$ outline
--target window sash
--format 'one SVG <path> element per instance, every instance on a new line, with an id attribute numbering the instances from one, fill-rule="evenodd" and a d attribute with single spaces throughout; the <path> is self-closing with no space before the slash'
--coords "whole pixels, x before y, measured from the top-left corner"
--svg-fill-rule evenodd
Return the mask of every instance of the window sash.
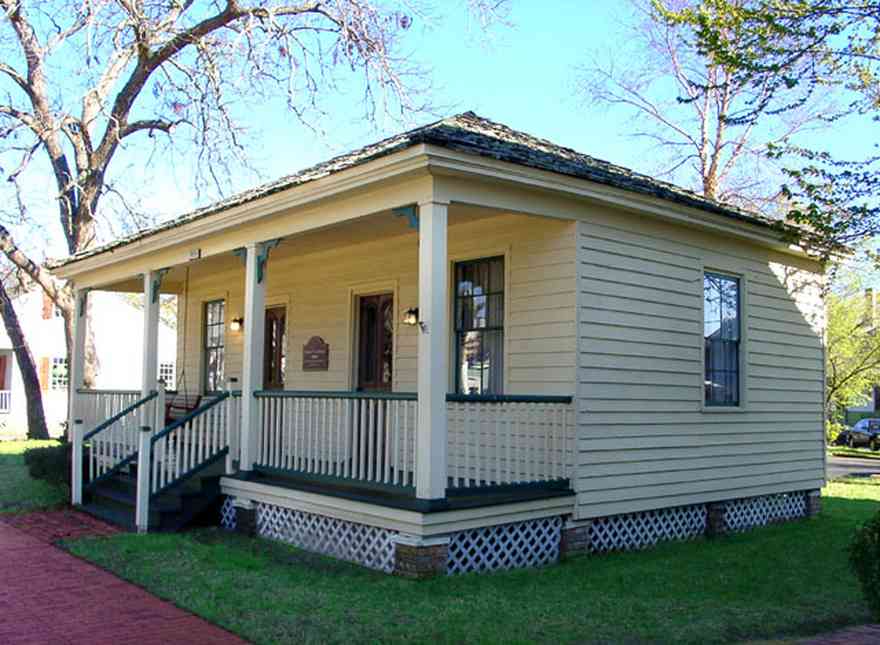
<path id="1" fill-rule="evenodd" d="M 709 272 L 705 272 L 704 277 L 704 404 L 709 407 L 736 407 L 740 405 L 741 395 L 741 326 L 742 312 L 741 281 L 738 277 Z"/>
<path id="2" fill-rule="evenodd" d="M 455 280 L 453 298 L 453 306 L 455 354 L 455 391 L 461 394 L 503 394 L 504 354 L 504 311 L 505 307 L 504 256 L 492 257 L 455 263 L 454 269 Z"/>
<path id="3" fill-rule="evenodd" d="M 225 367 L 225 300 L 216 300 L 205 303 L 204 328 L 204 390 L 209 393 L 222 390 Z"/>
<path id="4" fill-rule="evenodd" d="M 67 388 L 69 384 L 69 372 L 67 358 L 53 358 L 50 371 L 50 389 L 54 390 L 58 390 Z"/>

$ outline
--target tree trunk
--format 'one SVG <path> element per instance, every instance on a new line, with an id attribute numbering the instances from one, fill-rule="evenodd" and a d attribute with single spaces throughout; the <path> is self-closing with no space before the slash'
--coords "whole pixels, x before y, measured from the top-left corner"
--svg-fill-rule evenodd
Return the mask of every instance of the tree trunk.
<path id="1" fill-rule="evenodd" d="M 85 315 L 86 333 L 83 366 L 83 387 L 89 389 L 94 388 L 96 384 L 96 378 L 100 368 L 91 321 L 92 306 L 91 299 L 87 299 L 87 305 Z M 72 365 L 72 356 L 74 340 L 74 322 L 78 305 L 72 296 L 69 301 L 73 303 L 70 307 L 60 306 L 64 322 L 65 337 L 68 365 Z"/>
<path id="2" fill-rule="evenodd" d="M 23 335 L 18 318 L 4 285 L 0 280 L 0 310 L 6 330 L 12 344 L 24 386 L 27 404 L 27 420 L 28 424 L 27 437 L 31 439 L 50 439 L 45 417 L 40 383 L 33 357 Z"/>

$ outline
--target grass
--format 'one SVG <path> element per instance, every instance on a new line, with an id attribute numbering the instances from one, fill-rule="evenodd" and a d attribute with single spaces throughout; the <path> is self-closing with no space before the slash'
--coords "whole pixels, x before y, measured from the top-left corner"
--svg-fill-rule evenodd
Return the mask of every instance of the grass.
<path id="1" fill-rule="evenodd" d="M 25 465 L 23 454 L 26 449 L 53 445 L 57 445 L 57 441 L 1 441 L 0 446 L 0 513 L 30 511 L 58 505 L 66 501 L 67 494 L 64 488 L 31 478 Z"/>
<path id="2" fill-rule="evenodd" d="M 880 451 L 873 451 L 867 448 L 852 448 L 841 446 L 832 446 L 827 449 L 828 454 L 838 457 L 856 457 L 860 458 L 880 460 Z"/>
<path id="3" fill-rule="evenodd" d="M 580 558 L 542 569 L 435 579 L 419 583 L 395 578 L 263 540 L 251 540 L 217 530 L 202 530 L 181 534 L 122 535 L 71 542 L 68 549 L 256 643 L 293 642 L 573 642 L 658 642 L 709 643 L 807 636 L 847 625 L 869 622 L 870 617 L 846 561 L 846 546 L 853 529 L 880 509 L 880 482 L 850 480 L 830 483 L 824 492 L 823 511 L 819 519 L 778 525 L 717 540 L 666 544 L 649 551 Z"/>

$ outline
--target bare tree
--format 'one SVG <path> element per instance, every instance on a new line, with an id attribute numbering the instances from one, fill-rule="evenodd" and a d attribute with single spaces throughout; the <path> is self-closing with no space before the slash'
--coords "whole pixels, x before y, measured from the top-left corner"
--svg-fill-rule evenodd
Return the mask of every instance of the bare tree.
<path id="1" fill-rule="evenodd" d="M 13 272 L 7 272 L 7 275 L 0 276 L 0 314 L 2 318 L 10 340 L 22 380 L 26 398 L 26 412 L 28 428 L 26 436 L 30 439 L 50 439 L 42 399 L 39 378 L 33 356 L 27 344 L 17 315 L 6 285 L 12 282 L 18 282 L 14 287 L 16 291 L 22 291 L 22 284 L 13 276 Z"/>
<path id="2" fill-rule="evenodd" d="M 401 50 L 401 37 L 417 21 L 431 18 L 430 1 L 328 0 L 57 0 L 51 4 L 34 0 L 0 0 L 0 163 L 15 192 L 20 218 L 31 217 L 43 228 L 59 222 L 69 254 L 81 252 L 97 243 L 100 205 L 112 196 L 125 206 L 126 187 L 112 182 L 112 161 L 127 148 L 160 150 L 163 155 L 175 153 L 195 163 L 197 179 L 224 193 L 234 170 L 247 164 L 246 112 L 282 95 L 295 117 L 310 124 L 322 117 L 320 98 L 345 83 L 358 82 L 364 118 L 371 121 L 382 115 L 402 116 L 428 108 L 430 86 L 426 71 Z M 69 286 L 55 278 L 6 227 L 0 225 L 0 252 L 43 289 L 63 313 L 69 353 L 75 300 Z M 26 211 L 26 173 L 50 172 L 54 185 L 54 213 Z M 472 12 L 483 29 L 506 15 L 504 0 L 463 0 L 458 9 Z M 87 337 L 85 380 L 89 386 L 95 379 L 94 341 Z"/>
<path id="3" fill-rule="evenodd" d="M 807 127 L 820 124 L 821 109 L 815 102 L 775 118 L 769 115 L 761 122 L 735 126 L 731 119 L 761 98 L 766 89 L 743 82 L 731 72 L 698 51 L 687 27 L 670 25 L 656 13 L 651 0 L 632 0 L 633 20 L 610 59 L 602 62 L 594 53 L 593 60 L 577 68 L 577 94 L 587 104 L 628 108 L 633 116 L 633 136 L 650 140 L 662 158 L 656 174 L 674 181 L 678 178 L 706 197 L 766 211 L 779 198 L 778 183 L 768 182 L 768 175 L 777 172 L 768 156 L 768 146 L 784 141 Z"/>

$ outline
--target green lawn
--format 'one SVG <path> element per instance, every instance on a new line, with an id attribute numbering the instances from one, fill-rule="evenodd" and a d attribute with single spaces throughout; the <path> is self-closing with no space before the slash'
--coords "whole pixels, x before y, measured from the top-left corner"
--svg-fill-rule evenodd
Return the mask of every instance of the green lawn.
<path id="1" fill-rule="evenodd" d="M 263 540 L 249 540 L 214 529 L 174 535 L 125 535 L 69 543 L 70 550 L 257 643 L 294 642 L 409 641 L 472 642 L 670 642 L 705 643 L 811 635 L 845 625 L 869 622 L 870 617 L 846 563 L 845 548 L 852 530 L 880 509 L 880 483 L 865 481 L 833 482 L 826 488 L 821 518 L 770 527 L 717 540 L 667 544 L 649 551 L 577 559 L 542 569 L 436 579 L 424 582 L 402 580 Z"/>
<path id="2" fill-rule="evenodd" d="M 56 445 L 57 441 L 0 441 L 0 513 L 25 511 L 54 506 L 67 501 L 67 492 L 63 487 L 55 486 L 43 481 L 32 479 L 29 475 L 23 459 L 23 452 L 28 448 Z"/>

